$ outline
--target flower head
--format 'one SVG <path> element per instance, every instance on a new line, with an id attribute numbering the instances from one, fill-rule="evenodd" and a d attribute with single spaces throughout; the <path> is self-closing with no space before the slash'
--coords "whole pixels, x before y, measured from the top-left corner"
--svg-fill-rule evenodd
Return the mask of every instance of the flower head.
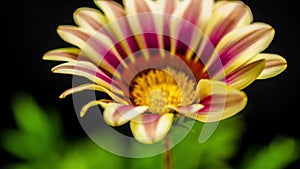
<path id="1" fill-rule="evenodd" d="M 275 76 L 283 71 L 286 67 L 286 60 L 277 54 L 262 53 L 271 42 L 274 36 L 274 29 L 268 24 L 254 22 L 250 9 L 240 1 L 184 0 L 123 0 L 124 7 L 112 1 L 95 0 L 95 4 L 99 6 L 103 12 L 90 8 L 80 8 L 74 12 L 75 23 L 79 26 L 58 26 L 58 33 L 61 38 L 77 47 L 58 49 L 50 51 L 44 55 L 44 59 L 50 60 L 67 61 L 53 68 L 54 73 L 72 74 L 85 77 L 90 80 L 90 83 L 80 85 L 65 91 L 61 96 L 63 98 L 70 94 L 85 90 L 93 90 L 107 93 L 111 99 L 92 100 L 83 107 L 80 115 L 84 116 L 88 109 L 93 106 L 99 105 L 104 108 L 103 117 L 110 126 L 119 126 L 129 122 L 134 138 L 143 143 L 150 144 L 162 140 L 168 133 L 175 120 L 180 117 L 187 117 L 203 122 L 209 122 L 218 121 L 234 115 L 246 107 L 247 97 L 242 90 L 257 79 L 265 79 Z"/>

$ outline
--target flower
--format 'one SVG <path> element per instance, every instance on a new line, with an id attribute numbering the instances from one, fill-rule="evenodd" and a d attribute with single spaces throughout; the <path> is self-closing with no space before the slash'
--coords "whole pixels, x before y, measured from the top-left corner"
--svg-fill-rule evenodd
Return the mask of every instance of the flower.
<path id="1" fill-rule="evenodd" d="M 74 12 L 75 23 L 79 26 L 58 26 L 58 33 L 63 40 L 78 47 L 73 47 L 53 50 L 46 53 L 43 58 L 47 60 L 66 61 L 51 70 L 55 73 L 71 74 L 86 77 L 91 83 L 79 85 L 66 91 L 59 97 L 63 98 L 70 94 L 85 90 L 93 90 L 107 93 L 111 99 L 92 100 L 83 107 L 80 115 L 84 116 L 88 109 L 93 106 L 99 105 L 104 108 L 103 117 L 110 126 L 119 126 L 129 122 L 134 137 L 139 141 L 146 144 L 150 144 L 160 141 L 167 135 L 175 120 L 183 116 L 203 122 L 212 122 L 221 120 L 232 116 L 244 109 L 247 102 L 246 94 L 242 90 L 257 79 L 266 79 L 277 75 L 286 69 L 287 64 L 284 58 L 276 54 L 262 53 L 270 44 L 274 36 L 274 30 L 269 24 L 253 22 L 253 18 L 249 7 L 240 1 L 186 0 L 123 0 L 124 7 L 114 1 L 94 0 L 95 3 L 103 12 L 90 8 L 80 8 Z"/>

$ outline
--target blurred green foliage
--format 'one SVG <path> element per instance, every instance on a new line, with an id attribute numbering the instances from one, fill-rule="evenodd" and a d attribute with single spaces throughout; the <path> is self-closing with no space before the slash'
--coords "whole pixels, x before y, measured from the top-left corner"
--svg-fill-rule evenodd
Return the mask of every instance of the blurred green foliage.
<path id="1" fill-rule="evenodd" d="M 45 112 L 35 101 L 29 94 L 22 94 L 13 99 L 12 106 L 15 119 L 17 125 L 17 129 L 6 129 L 1 132 L 1 147 L 22 162 L 5 165 L 5 169 L 103 169 L 153 169 L 164 169 L 163 155 L 140 159 L 120 157 L 110 153 L 102 149 L 89 139 L 85 139 L 69 140 L 64 138 L 62 122 L 61 124 L 59 113 L 53 109 L 49 109 Z M 204 125 L 201 123 L 196 123 L 193 127 L 193 129 L 173 150 L 174 169 L 196 169 L 200 168 L 207 169 L 229 169 L 233 168 L 228 161 L 237 154 L 239 142 L 244 127 L 240 118 L 237 116 L 226 120 L 222 121 L 213 135 L 209 140 L 202 144 L 198 143 L 199 132 Z M 282 169 L 299 158 L 299 142 L 292 138 L 277 138 L 269 144 L 263 147 L 252 146 L 246 154 L 243 160 L 238 168 L 245 169 Z"/>

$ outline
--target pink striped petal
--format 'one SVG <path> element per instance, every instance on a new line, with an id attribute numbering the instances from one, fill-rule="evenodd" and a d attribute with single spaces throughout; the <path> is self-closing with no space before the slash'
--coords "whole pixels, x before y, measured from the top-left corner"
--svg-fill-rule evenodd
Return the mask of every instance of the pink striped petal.
<path id="1" fill-rule="evenodd" d="M 252 62 L 246 65 L 241 67 L 230 73 L 226 76 L 226 83 L 232 87 L 236 89 L 241 90 L 248 86 L 249 85 L 254 81 L 256 80 L 263 70 L 265 66 L 265 61 L 263 58 L 262 60 L 258 60 L 254 62 Z"/>
<path id="2" fill-rule="evenodd" d="M 106 18 L 102 15 L 100 11 L 92 8 L 78 8 L 74 13 L 74 17 L 75 23 L 81 27 L 91 31 L 96 31 L 101 28 L 101 27 L 107 23 Z"/>
<path id="3" fill-rule="evenodd" d="M 126 14 L 129 15 L 139 13 L 143 13 L 150 12 L 150 9 L 147 2 L 145 1 L 147 0 L 124 0 L 123 3 L 125 7 Z"/>
<path id="4" fill-rule="evenodd" d="M 58 31 L 59 35 L 66 41 L 75 45 L 82 49 L 83 53 L 92 61 L 97 65 L 99 65 L 103 68 L 110 73 L 116 75 L 114 76 L 120 77 L 116 71 L 116 69 L 119 65 L 120 64 L 124 64 L 123 59 L 118 52 L 114 47 L 115 46 L 111 39 L 104 34 L 100 33 L 95 34 L 84 29 L 72 26 L 59 26 Z"/>
<path id="5" fill-rule="evenodd" d="M 176 8 L 177 6 L 177 2 L 178 4 L 179 0 L 158 0 L 154 1 L 150 0 L 145 0 L 151 10 L 152 13 L 167 14 L 172 14 Z"/>
<path id="6" fill-rule="evenodd" d="M 214 6 L 212 15 L 205 30 L 206 35 L 209 37 L 211 43 L 215 46 L 216 46 L 223 36 L 227 35 L 226 34 L 234 29 L 242 27 L 248 25 L 253 21 L 253 17 L 251 11 L 248 6 L 246 6 L 243 2 L 239 1 L 218 1 Z"/>
<path id="7" fill-rule="evenodd" d="M 205 107 L 201 109 L 196 113 L 192 114 L 186 114 L 186 116 L 193 118 L 202 122 L 210 122 L 219 121 L 226 118 L 230 117 L 241 111 L 245 107 L 247 102 L 247 98 L 244 92 L 235 89 L 222 82 L 206 80 L 205 79 L 199 81 L 197 88 L 197 92 L 199 92 L 199 103 Z"/>
<path id="8" fill-rule="evenodd" d="M 122 125 L 126 123 L 130 120 L 140 115 L 149 109 L 148 108 L 147 106 L 140 106 L 134 107 L 136 106 L 131 106 L 115 103 L 108 103 L 105 107 L 105 109 L 103 113 L 104 119 L 109 125 L 114 126 L 118 126 Z"/>
<path id="9" fill-rule="evenodd" d="M 75 75 L 82 76 L 101 86 L 105 87 L 106 89 L 111 90 L 120 94 L 124 93 L 118 89 L 113 82 L 111 76 L 110 78 L 107 74 L 103 72 L 94 65 L 92 63 L 83 61 L 79 61 L 77 62 L 70 62 L 61 64 L 53 68 L 52 70 L 54 73 L 58 73 Z"/>
<path id="10" fill-rule="evenodd" d="M 202 30 L 207 23 L 211 15 L 213 6 L 213 0 L 185 0 L 183 1 L 178 1 L 178 5 L 176 9 L 173 13 L 174 16 L 177 17 L 182 18 L 188 21 L 197 26 Z"/>
<path id="11" fill-rule="evenodd" d="M 163 114 L 143 114 L 130 122 L 130 127 L 134 137 L 140 142 L 146 144 L 150 144 L 161 141 L 167 134 L 169 131 L 172 125 L 174 116 L 172 113 L 167 113 Z"/>
<path id="12" fill-rule="evenodd" d="M 50 51 L 45 54 L 44 53 L 43 59 L 47 60 L 60 61 L 76 61 L 78 57 L 80 54 L 81 50 L 77 48 L 62 48 L 60 49 L 55 49 Z"/>
<path id="13" fill-rule="evenodd" d="M 112 0 L 94 0 L 95 4 L 104 12 L 106 18 L 111 22 L 116 20 L 120 18 L 125 16 L 125 12 L 122 6 L 114 1 Z"/>
<path id="14" fill-rule="evenodd" d="M 150 13 L 142 13 L 144 14 L 132 15 L 128 16 L 127 19 L 130 29 L 132 33 L 131 36 L 133 36 L 138 48 L 138 50 L 146 59 L 148 61 L 151 56 L 152 55 L 148 52 L 150 51 L 144 49 L 161 49 L 162 47 L 162 41 L 163 37 L 162 33 L 163 29 L 163 22 L 159 22 L 164 20 L 161 20 L 163 16 L 159 15 L 154 15 Z"/>
<path id="15" fill-rule="evenodd" d="M 255 61 L 261 59 L 265 59 L 265 66 L 263 70 L 260 75 L 259 75 L 257 79 L 265 79 L 273 77 L 279 74 L 284 71 L 287 67 L 287 63 L 285 59 L 279 55 L 275 54 L 269 54 L 263 53 L 255 56 L 251 61 Z"/>
<path id="16" fill-rule="evenodd" d="M 172 37 L 170 40 L 170 50 L 172 54 L 178 54 L 186 56 L 186 59 L 189 60 L 192 56 L 196 50 L 200 45 L 200 43 L 203 38 L 202 32 L 209 19 L 211 15 L 212 10 L 213 2 L 212 0 L 185 0 L 183 1 L 177 1 L 177 7 L 173 13 L 170 19 L 170 37 Z M 176 39 L 172 38 L 176 36 Z"/>
<path id="17" fill-rule="evenodd" d="M 262 23 L 254 23 L 254 24 L 238 29 L 232 31 L 222 38 L 222 39 L 218 44 L 216 48 L 218 52 L 219 57 L 215 58 L 220 60 L 224 67 L 225 74 L 231 72 L 247 62 L 253 57 L 267 48 L 271 42 L 274 36 L 274 29 L 270 26 L 266 24 Z M 220 63 L 216 60 L 207 66 L 212 66 L 216 63 Z M 217 74 L 213 77 L 219 77 L 224 75 Z"/>

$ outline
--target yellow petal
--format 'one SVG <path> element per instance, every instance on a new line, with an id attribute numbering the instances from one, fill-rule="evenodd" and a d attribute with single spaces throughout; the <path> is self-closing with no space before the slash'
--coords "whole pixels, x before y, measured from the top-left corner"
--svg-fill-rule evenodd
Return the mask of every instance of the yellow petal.
<path id="1" fill-rule="evenodd" d="M 281 56 L 276 54 L 269 54 L 263 53 L 255 56 L 252 61 L 258 60 L 261 59 L 265 59 L 265 66 L 263 70 L 260 75 L 259 75 L 257 79 L 265 79 L 273 77 L 279 74 L 284 71 L 287 67 L 287 63 L 285 59 Z"/>
<path id="2" fill-rule="evenodd" d="M 170 113 L 165 113 L 167 114 L 143 114 L 130 122 L 130 127 L 134 137 L 140 142 L 146 144 L 152 144 L 156 142 L 161 141 L 167 134 L 172 126 L 174 115 Z"/>
<path id="3" fill-rule="evenodd" d="M 263 70 L 265 66 L 265 61 L 266 60 L 262 59 L 250 63 L 239 68 L 232 72 L 226 76 L 226 82 L 232 87 L 239 90 L 243 89 L 249 85 L 254 81 L 256 80 Z"/>
<path id="4" fill-rule="evenodd" d="M 77 48 L 63 48 L 59 49 L 55 49 L 48 52 L 43 56 L 43 59 L 47 60 L 62 61 L 76 61 L 78 57 L 80 54 L 81 50 Z"/>

